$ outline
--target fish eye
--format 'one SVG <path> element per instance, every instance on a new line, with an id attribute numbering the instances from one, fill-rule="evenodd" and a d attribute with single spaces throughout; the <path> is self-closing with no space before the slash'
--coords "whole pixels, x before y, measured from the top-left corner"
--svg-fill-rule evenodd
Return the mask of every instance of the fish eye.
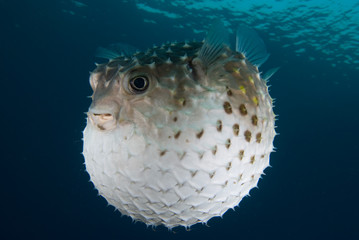
<path id="1" fill-rule="evenodd" d="M 131 79 L 130 78 L 129 85 L 129 90 L 133 93 L 142 93 L 147 90 L 149 83 L 148 78 L 144 76 L 137 76 Z"/>

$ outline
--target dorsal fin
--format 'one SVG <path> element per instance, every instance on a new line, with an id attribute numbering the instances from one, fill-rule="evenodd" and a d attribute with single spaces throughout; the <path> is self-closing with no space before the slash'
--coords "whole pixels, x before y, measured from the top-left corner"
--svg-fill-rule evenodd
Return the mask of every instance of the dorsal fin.
<path id="1" fill-rule="evenodd" d="M 211 27 L 199 52 L 198 56 L 201 60 L 204 66 L 207 67 L 213 63 L 225 50 L 225 44 L 227 44 L 228 40 L 228 33 L 224 26 L 224 25 L 221 20 L 216 20 Z"/>
<path id="2" fill-rule="evenodd" d="M 261 65 L 268 59 L 269 55 L 266 50 L 266 49 L 265 45 L 263 41 L 254 30 L 244 25 L 242 25 L 238 27 L 236 37 L 236 51 L 241 53 L 244 54 L 247 59 L 254 65 L 258 67 Z"/>
<path id="3" fill-rule="evenodd" d="M 102 47 L 97 48 L 96 53 L 96 57 L 108 59 L 112 59 L 116 58 L 120 56 L 124 56 L 129 57 L 134 54 L 137 50 L 136 48 L 130 45 L 123 43 L 114 43 L 116 44 L 112 44 L 107 47 L 106 48 Z"/>

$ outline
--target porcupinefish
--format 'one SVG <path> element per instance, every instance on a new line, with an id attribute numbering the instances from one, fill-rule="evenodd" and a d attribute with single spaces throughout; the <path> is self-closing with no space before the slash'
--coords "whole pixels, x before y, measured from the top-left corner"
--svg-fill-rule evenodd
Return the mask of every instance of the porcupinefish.
<path id="1" fill-rule="evenodd" d="M 84 131 L 84 141 L 83 152 L 86 168 L 91 180 L 98 191 L 106 200 L 123 214 L 151 226 L 163 225 L 169 228 L 180 226 L 188 227 L 197 223 L 205 223 L 213 217 L 223 215 L 228 209 L 233 208 L 255 187 L 265 168 L 269 166 L 269 158 L 273 148 L 275 116 L 272 109 L 272 102 L 265 79 L 261 78 L 258 68 L 268 57 L 263 42 L 254 31 L 246 27 L 239 27 L 237 32 L 236 51 L 231 50 L 227 42 L 227 33 L 222 23 L 216 23 L 210 30 L 203 42 L 184 42 L 168 43 L 142 52 L 116 57 L 103 64 L 99 64 L 90 76 L 90 83 L 93 90 L 92 103 L 88 111 L 87 125 Z"/>

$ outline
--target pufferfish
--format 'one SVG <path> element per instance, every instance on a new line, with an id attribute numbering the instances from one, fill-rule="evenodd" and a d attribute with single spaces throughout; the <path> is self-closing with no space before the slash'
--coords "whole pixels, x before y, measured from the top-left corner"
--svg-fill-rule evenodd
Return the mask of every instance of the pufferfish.
<path id="1" fill-rule="evenodd" d="M 275 135 L 275 116 L 272 109 L 272 102 L 265 79 L 261 78 L 258 68 L 268 57 L 264 44 L 255 32 L 247 27 L 239 27 L 236 36 L 236 50 L 231 50 L 227 41 L 227 32 L 222 23 L 217 23 L 212 26 L 203 42 L 181 42 L 169 43 L 140 52 L 115 57 L 104 64 L 99 64 L 90 76 L 90 83 L 93 90 L 92 103 L 88 110 L 87 125 L 83 134 L 83 152 L 86 168 L 91 180 L 101 196 L 124 215 L 130 216 L 133 220 L 142 222 L 149 226 L 163 225 L 170 229 L 179 226 L 189 227 L 197 223 L 205 223 L 213 217 L 222 216 L 227 210 L 235 207 L 256 186 L 265 168 L 269 167 L 269 159 Z"/>

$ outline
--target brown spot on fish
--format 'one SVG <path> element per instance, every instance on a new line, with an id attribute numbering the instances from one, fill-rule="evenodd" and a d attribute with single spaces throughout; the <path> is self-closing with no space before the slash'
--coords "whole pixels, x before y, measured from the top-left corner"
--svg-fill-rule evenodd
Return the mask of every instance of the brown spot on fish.
<path id="1" fill-rule="evenodd" d="M 174 117 L 173 120 L 175 122 L 177 122 L 178 118 L 176 117 Z"/>
<path id="2" fill-rule="evenodd" d="M 239 124 L 234 124 L 232 128 L 233 128 L 233 132 L 235 136 L 238 136 L 239 134 Z"/>
<path id="3" fill-rule="evenodd" d="M 258 122 L 258 118 L 257 115 L 253 115 L 252 118 L 252 124 L 255 126 L 257 126 Z"/>
<path id="4" fill-rule="evenodd" d="M 242 116 L 243 115 L 244 116 L 248 114 L 246 113 L 248 113 L 246 108 L 244 104 L 241 104 L 239 108 L 239 110 Z"/>
<path id="5" fill-rule="evenodd" d="M 199 139 L 203 136 L 204 130 L 202 129 L 198 134 L 197 132 L 196 137 Z"/>
<path id="6" fill-rule="evenodd" d="M 227 165 L 226 170 L 229 171 L 230 170 L 232 166 L 232 162 L 229 162 Z"/>
<path id="7" fill-rule="evenodd" d="M 234 95 L 233 94 L 232 91 L 227 87 L 229 86 L 226 86 L 227 91 L 227 95 L 230 96 Z"/>
<path id="8" fill-rule="evenodd" d="M 215 173 L 215 171 L 209 174 L 210 179 L 212 179 L 214 177 Z"/>
<path id="9" fill-rule="evenodd" d="M 210 202 L 211 202 L 215 199 L 217 195 L 212 196 L 214 197 L 208 199 L 209 201 Z"/>
<path id="10" fill-rule="evenodd" d="M 181 133 L 181 131 L 178 131 L 174 136 L 175 139 L 178 139 Z"/>
<path id="11" fill-rule="evenodd" d="M 263 154 L 262 153 L 261 158 L 264 158 L 266 156 Z"/>
<path id="12" fill-rule="evenodd" d="M 256 142 L 259 143 L 261 142 L 262 138 L 261 133 L 257 133 L 256 136 Z"/>
<path id="13" fill-rule="evenodd" d="M 216 155 L 217 149 L 217 147 L 216 144 L 212 150 L 212 154 L 215 155 Z"/>
<path id="14" fill-rule="evenodd" d="M 200 188 L 202 189 L 197 189 L 196 191 L 199 195 L 204 189 L 204 187 Z"/>
<path id="15" fill-rule="evenodd" d="M 227 139 L 225 145 L 227 149 L 229 149 L 231 145 L 231 140 L 229 139 Z"/>
<path id="16" fill-rule="evenodd" d="M 160 152 L 160 155 L 161 157 L 164 156 L 167 151 L 168 150 L 163 150 L 165 151 Z"/>
<path id="17" fill-rule="evenodd" d="M 186 104 L 186 99 L 184 98 L 180 98 L 179 100 L 178 98 L 178 102 L 181 106 L 185 106 Z"/>
<path id="18" fill-rule="evenodd" d="M 253 155 L 252 157 L 251 155 L 250 162 L 252 165 L 255 161 L 255 155 Z"/>
<path id="19" fill-rule="evenodd" d="M 105 130 L 105 128 L 101 125 L 98 124 L 97 127 L 101 130 Z"/>
<path id="20" fill-rule="evenodd" d="M 239 159 L 242 160 L 244 156 L 244 150 L 240 150 L 239 155 Z"/>
<path id="21" fill-rule="evenodd" d="M 222 121 L 220 120 L 218 120 L 216 124 L 217 131 L 220 132 L 222 131 Z"/>
<path id="22" fill-rule="evenodd" d="M 223 106 L 225 111 L 227 114 L 231 114 L 232 112 L 232 108 L 229 102 L 225 101 L 227 102 L 224 102 Z"/>
<path id="23" fill-rule="evenodd" d="M 195 176 L 198 172 L 198 170 L 194 171 L 191 171 L 191 176 L 194 177 L 195 177 Z"/>
<path id="24" fill-rule="evenodd" d="M 249 142 L 251 141 L 251 132 L 248 130 L 246 130 L 244 134 L 245 138 L 246 141 Z"/>

